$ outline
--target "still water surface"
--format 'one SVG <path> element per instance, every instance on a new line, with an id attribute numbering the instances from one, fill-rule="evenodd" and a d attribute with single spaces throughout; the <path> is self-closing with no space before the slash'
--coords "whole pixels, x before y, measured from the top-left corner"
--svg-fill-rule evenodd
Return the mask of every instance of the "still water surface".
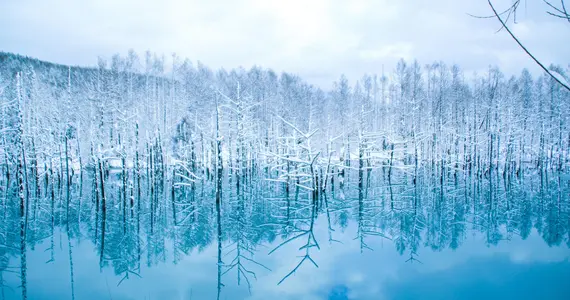
<path id="1" fill-rule="evenodd" d="M 15 197 L 7 197 L 1 213 L 3 217 L 0 254 L 3 299 L 20 299 L 25 296 L 29 299 L 370 299 L 570 299 L 570 183 L 565 177 L 554 174 L 542 178 L 532 175 L 506 182 L 501 178 L 461 178 L 443 184 L 426 176 L 415 184 L 404 175 L 387 183 L 384 178 L 372 179 L 365 193 L 359 193 L 357 185 L 346 184 L 343 189 L 336 187 L 313 201 L 311 193 L 293 189 L 288 195 L 274 183 L 254 179 L 239 194 L 231 188 L 224 190 L 219 216 L 215 203 L 212 183 L 204 182 L 194 188 L 169 190 L 167 181 L 154 190 L 145 185 L 139 207 L 135 190 L 124 192 L 121 179 L 111 173 L 107 182 L 105 213 L 89 178 L 75 184 L 70 191 L 70 210 L 66 208 L 66 190 L 55 188 L 55 196 L 41 195 L 31 202 L 28 215 L 24 259 L 21 250 L 19 222 Z M 23 280 L 21 268 L 25 259 L 26 273 Z M 224 187 L 233 186 L 227 178 Z"/>

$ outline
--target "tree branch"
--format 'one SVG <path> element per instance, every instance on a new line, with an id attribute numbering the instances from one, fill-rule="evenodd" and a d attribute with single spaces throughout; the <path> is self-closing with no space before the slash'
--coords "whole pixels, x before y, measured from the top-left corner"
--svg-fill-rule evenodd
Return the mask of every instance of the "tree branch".
<path id="1" fill-rule="evenodd" d="M 488 3 L 491 8 L 492 9 L 495 16 L 506 30 L 509 34 L 517 43 L 535 62 L 552 78 L 563 87 L 570 92 L 570 87 L 566 84 L 561 81 L 555 76 L 537 59 L 533 56 L 511 31 L 503 20 L 498 13 L 492 3 L 491 0 L 488 0 Z"/>

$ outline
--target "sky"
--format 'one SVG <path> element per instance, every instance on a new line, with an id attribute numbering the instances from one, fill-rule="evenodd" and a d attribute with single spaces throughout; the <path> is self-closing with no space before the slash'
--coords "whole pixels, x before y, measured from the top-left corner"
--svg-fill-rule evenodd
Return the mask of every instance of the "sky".
<path id="1" fill-rule="evenodd" d="M 241 1 L 221 0 L 200 1 L 196 0 L 0 0 L 0 51 L 17 53 L 57 63 L 86 66 L 96 66 L 98 56 L 109 58 L 116 53 L 126 55 L 130 48 L 142 55 L 147 50 L 171 57 L 172 53 L 195 62 L 200 61 L 213 69 L 243 67 L 247 69 L 255 65 L 296 74 L 321 88 L 328 88 L 344 73 L 352 82 L 365 74 L 379 74 L 392 71 L 400 58 L 410 61 L 417 59 L 422 65 L 438 61 L 459 65 L 466 73 L 483 72 L 491 65 L 496 65 L 507 75 L 518 74 L 525 67 L 539 75 L 539 69 L 508 35 L 506 31 L 495 32 L 501 27 L 496 19 L 479 19 L 468 15 L 488 15 L 492 12 L 486 0 L 403 0 L 399 1 L 381 0 L 245 0 Z M 545 64 L 555 63 L 567 67 L 570 62 L 570 23 L 546 14 L 547 7 L 541 0 L 523 0 L 513 30 L 524 44 Z M 493 0 L 498 10 L 508 7 L 512 0 Z"/>

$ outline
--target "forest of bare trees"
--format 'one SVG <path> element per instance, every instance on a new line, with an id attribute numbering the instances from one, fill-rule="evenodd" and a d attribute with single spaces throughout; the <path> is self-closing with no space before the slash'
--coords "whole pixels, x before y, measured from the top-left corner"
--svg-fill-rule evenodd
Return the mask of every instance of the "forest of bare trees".
<path id="1" fill-rule="evenodd" d="M 389 164 L 395 167 L 419 169 L 429 166 L 434 172 L 465 171 L 482 175 L 495 169 L 507 175 L 520 173 L 525 168 L 561 171 L 568 167 L 570 139 L 568 113 L 570 104 L 569 93 L 548 76 L 534 77 L 524 69 L 518 77 L 507 77 L 495 66 L 483 74 L 464 74 L 458 65 L 448 66 L 441 62 L 426 65 L 401 61 L 391 74 L 369 75 L 352 84 L 343 76 L 326 92 L 303 81 L 299 77 L 284 73 L 279 75 L 260 68 L 212 71 L 204 65 L 173 57 L 171 66 L 165 66 L 165 58 L 147 53 L 143 61 L 132 51 L 126 57 L 114 56 L 109 62 L 99 59 L 98 68 L 81 68 L 56 65 L 5 53 L 1 57 L 0 85 L 3 174 L 16 174 L 17 157 L 24 151 L 30 181 L 47 170 L 53 170 L 59 180 L 65 180 L 66 174 L 89 169 L 100 159 L 104 166 L 119 168 L 121 164 L 142 169 L 155 164 L 166 165 L 184 164 L 195 175 L 202 173 L 213 177 L 219 156 L 222 167 L 237 172 L 274 172 L 291 176 L 293 171 L 282 168 L 312 167 L 316 177 L 328 168 L 327 178 L 346 167 L 355 168 L 362 149 L 366 168 Z M 566 70 L 557 66 L 550 67 L 564 75 Z"/>
<path id="2" fill-rule="evenodd" d="M 49 238 L 53 249 L 54 228 L 61 227 L 70 239 L 83 233 L 98 247 L 100 268 L 110 265 L 126 279 L 139 274 L 142 253 L 147 253 L 147 264 L 161 259 L 166 238 L 174 242 L 174 258 L 197 247 L 203 248 L 217 238 L 218 298 L 227 272 L 233 272 L 250 287 L 257 271 L 270 269 L 253 258 L 257 244 L 280 237 L 284 240 L 268 253 L 279 253 L 284 244 L 300 242 L 298 265 L 282 277 L 282 282 L 304 265 L 319 266 L 310 253 L 320 250 L 320 243 L 336 241 L 334 228 L 346 226 L 347 217 L 356 221 L 361 251 L 369 249 L 369 238 L 391 239 L 409 261 L 417 261 L 420 243 L 433 248 L 458 247 L 467 224 L 487 233 L 490 245 L 504 237 L 499 227 L 506 226 L 507 235 L 526 235 L 534 225 L 548 243 L 556 244 L 568 239 L 567 175 L 570 167 L 570 93 L 548 75 L 534 76 L 527 70 L 509 78 L 494 66 L 482 74 L 466 74 L 457 66 L 438 62 L 426 65 L 401 60 L 389 74 L 366 75 L 352 84 L 343 75 L 328 92 L 287 73 L 280 74 L 260 68 L 212 71 L 202 64 L 172 56 L 167 66 L 166 58 L 148 53 L 142 58 L 130 51 L 126 57 L 114 56 L 109 62 L 100 58 L 96 69 L 58 65 L 7 53 L 0 53 L 0 188 L 1 194 L 0 275 L 13 269 L 1 255 L 18 255 L 22 297 L 26 298 L 26 247 Z M 325 216 L 329 240 L 318 240 L 314 233 L 318 215 Z M 559 66 L 549 67 L 567 78 L 569 70 Z M 73 288 L 72 246 L 69 240 L 70 275 Z M 231 260 L 223 254 L 232 251 Z"/>

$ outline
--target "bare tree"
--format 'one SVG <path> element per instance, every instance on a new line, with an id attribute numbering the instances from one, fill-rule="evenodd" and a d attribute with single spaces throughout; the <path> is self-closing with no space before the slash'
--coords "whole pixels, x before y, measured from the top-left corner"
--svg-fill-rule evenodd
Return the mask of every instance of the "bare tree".
<path id="1" fill-rule="evenodd" d="M 565 83 L 560 80 L 553 72 L 557 73 L 567 81 L 570 79 L 551 68 L 548 68 L 527 49 L 512 31 L 507 24 L 511 18 L 516 25 L 516 16 L 522 0 L 514 0 L 510 6 L 502 12 L 498 12 L 491 0 L 487 0 L 490 7 L 493 13 L 491 16 L 473 16 L 479 18 L 496 18 L 501 23 L 501 27 L 499 30 L 505 29 L 512 38 L 533 61 L 537 64 L 550 76 L 559 84 L 569 91 L 570 91 L 570 86 L 568 82 Z M 565 1 L 561 0 L 559 5 L 554 4 L 550 1 L 542 0 L 548 7 L 547 14 L 551 16 L 565 20 L 570 23 L 570 14 L 566 8 Z"/>

